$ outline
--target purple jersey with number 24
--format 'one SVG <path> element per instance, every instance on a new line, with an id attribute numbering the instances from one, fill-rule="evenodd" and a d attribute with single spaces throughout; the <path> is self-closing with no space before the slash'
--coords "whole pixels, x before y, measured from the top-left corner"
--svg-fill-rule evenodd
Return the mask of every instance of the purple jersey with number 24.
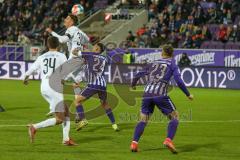
<path id="1" fill-rule="evenodd" d="M 98 96 L 102 103 L 104 103 L 107 101 L 106 82 L 103 75 L 106 63 L 106 59 L 104 56 L 100 55 L 94 55 L 90 54 L 92 55 L 84 55 L 83 58 L 85 59 L 87 66 L 87 80 L 88 84 L 86 88 L 82 91 L 81 95 L 87 98 L 89 98 L 96 94 L 98 94 Z"/>
<path id="2" fill-rule="evenodd" d="M 106 82 L 104 76 L 104 72 L 105 66 L 107 61 L 105 57 L 101 55 L 92 54 L 90 55 L 84 55 L 83 57 L 85 60 L 87 64 L 87 77 L 88 87 L 99 89 L 101 89 L 106 88 Z"/>

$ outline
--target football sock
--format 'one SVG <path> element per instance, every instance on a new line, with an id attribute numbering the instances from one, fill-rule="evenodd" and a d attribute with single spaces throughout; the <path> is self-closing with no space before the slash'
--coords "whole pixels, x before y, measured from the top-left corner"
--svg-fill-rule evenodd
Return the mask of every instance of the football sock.
<path id="1" fill-rule="evenodd" d="M 56 125 L 56 118 L 52 118 L 48 119 L 39 123 L 35 124 L 33 124 L 33 127 L 36 129 L 48 127 Z"/>
<path id="2" fill-rule="evenodd" d="M 140 138 L 143 133 L 146 126 L 146 122 L 140 121 L 136 126 L 134 134 L 133 141 L 138 142 Z"/>
<path id="3" fill-rule="evenodd" d="M 77 106 L 76 109 L 78 115 L 80 120 L 81 120 L 85 119 L 85 115 L 84 110 L 82 105 L 81 104 Z"/>
<path id="4" fill-rule="evenodd" d="M 115 119 L 111 108 L 107 109 L 105 111 L 112 124 L 116 123 L 115 122 Z"/>
<path id="5" fill-rule="evenodd" d="M 69 117 L 65 117 L 65 121 L 62 123 L 63 133 L 63 141 L 68 141 L 69 139 L 70 125 L 70 118 Z"/>
<path id="6" fill-rule="evenodd" d="M 179 121 L 177 119 L 173 119 L 169 122 L 168 127 L 168 131 L 167 138 L 170 138 L 172 141 L 176 133 Z"/>

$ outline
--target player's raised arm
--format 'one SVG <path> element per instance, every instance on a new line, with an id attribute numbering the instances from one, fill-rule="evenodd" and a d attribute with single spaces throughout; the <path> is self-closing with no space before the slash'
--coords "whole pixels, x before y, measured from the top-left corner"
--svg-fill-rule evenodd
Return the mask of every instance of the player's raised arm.
<path id="1" fill-rule="evenodd" d="M 33 63 L 29 69 L 25 74 L 23 82 L 26 86 L 28 83 L 28 82 L 30 75 L 31 75 L 35 72 L 40 68 L 40 57 L 38 57 L 36 61 Z"/>
<path id="2" fill-rule="evenodd" d="M 65 43 L 69 41 L 70 39 L 70 35 L 64 35 L 62 36 L 53 31 L 51 28 L 47 28 L 46 31 L 52 35 L 52 36 L 57 37 L 60 43 Z"/>
<path id="3" fill-rule="evenodd" d="M 148 67 L 145 67 L 144 69 L 136 73 L 133 78 L 131 84 L 131 86 L 134 90 L 135 88 L 137 83 L 140 78 L 144 76 L 149 74 L 148 69 Z"/>
<path id="4" fill-rule="evenodd" d="M 172 63 L 173 67 L 173 73 L 174 79 L 176 82 L 178 86 L 190 100 L 193 100 L 193 95 L 191 95 L 183 81 L 180 74 L 179 68 L 175 63 L 175 62 Z"/>
<path id="5" fill-rule="evenodd" d="M 82 50 L 82 52 L 80 48 L 76 48 L 72 50 L 72 54 L 76 56 L 78 56 L 82 55 L 83 52 L 94 52 L 88 49 Z"/>
<path id="6" fill-rule="evenodd" d="M 88 44 L 90 41 L 90 39 L 87 35 L 87 34 L 80 30 L 79 31 L 78 35 L 81 43 L 83 45 L 84 45 Z"/>

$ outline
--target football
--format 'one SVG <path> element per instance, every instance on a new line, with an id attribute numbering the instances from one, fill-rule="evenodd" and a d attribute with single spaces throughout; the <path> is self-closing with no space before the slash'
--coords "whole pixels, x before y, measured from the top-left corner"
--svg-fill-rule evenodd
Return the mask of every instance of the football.
<path id="1" fill-rule="evenodd" d="M 84 7 L 83 6 L 79 4 L 75 4 L 75 6 L 74 4 L 71 11 L 73 15 L 79 15 L 84 13 Z"/>

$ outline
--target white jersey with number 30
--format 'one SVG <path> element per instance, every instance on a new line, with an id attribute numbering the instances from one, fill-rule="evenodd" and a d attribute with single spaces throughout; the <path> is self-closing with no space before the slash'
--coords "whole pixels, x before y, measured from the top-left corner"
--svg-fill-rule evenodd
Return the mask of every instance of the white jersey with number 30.
<path id="1" fill-rule="evenodd" d="M 69 54 L 70 52 L 69 59 L 70 59 L 75 56 L 72 53 L 73 50 L 77 48 L 80 48 L 78 49 L 83 50 L 83 46 L 89 42 L 89 37 L 82 31 L 77 27 L 76 26 L 72 26 L 70 27 L 66 30 L 65 35 L 68 36 L 69 40 L 67 43 Z"/>
<path id="2" fill-rule="evenodd" d="M 60 43 L 67 43 L 69 55 L 69 59 L 72 59 L 70 58 L 75 57 L 72 53 L 74 49 L 79 48 L 77 49 L 83 50 L 84 45 L 86 45 L 89 41 L 89 37 L 82 31 L 77 27 L 75 26 L 71 26 L 66 30 L 65 35 L 62 36 L 58 34 L 57 33 L 52 31 L 51 34 L 56 37 L 58 38 Z"/>
<path id="3" fill-rule="evenodd" d="M 71 26 L 66 30 L 65 35 L 61 36 L 55 32 L 52 31 L 51 34 L 56 37 L 58 38 L 60 43 L 67 43 L 69 55 L 69 58 L 67 59 L 71 59 L 76 56 L 72 54 L 73 50 L 77 48 L 81 50 L 82 51 L 85 44 L 89 43 L 89 37 L 82 31 L 77 27 L 75 26 Z M 85 75 L 84 72 L 81 72 L 77 75 L 73 75 L 71 72 L 69 75 L 66 79 L 69 79 L 71 77 L 73 78 L 75 82 L 77 82 L 81 81 L 82 77 L 86 76 Z M 79 51 L 78 56 L 81 56 L 81 52 L 80 53 Z"/>

